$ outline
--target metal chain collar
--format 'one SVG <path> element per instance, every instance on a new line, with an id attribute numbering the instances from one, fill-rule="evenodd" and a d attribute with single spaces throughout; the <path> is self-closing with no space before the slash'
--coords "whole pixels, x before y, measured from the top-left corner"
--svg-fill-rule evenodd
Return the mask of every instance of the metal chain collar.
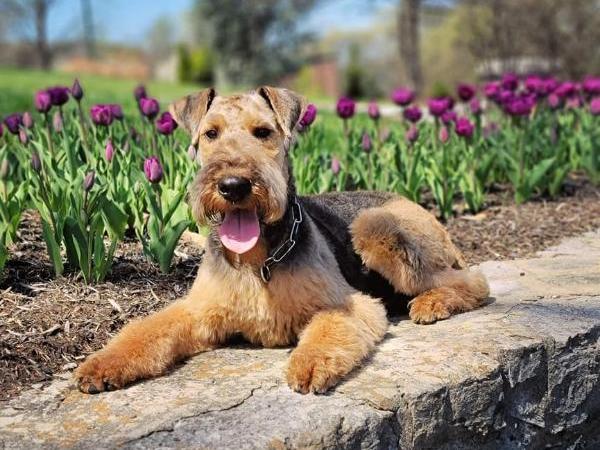
<path id="1" fill-rule="evenodd" d="M 299 227 L 303 220 L 302 211 L 297 199 L 298 198 L 294 198 L 294 202 L 292 206 L 292 212 L 294 221 L 288 239 L 281 244 L 272 254 L 271 256 L 267 258 L 261 267 L 260 272 L 262 280 L 267 284 L 271 278 L 271 268 L 286 257 L 296 245 L 296 239 Z"/>

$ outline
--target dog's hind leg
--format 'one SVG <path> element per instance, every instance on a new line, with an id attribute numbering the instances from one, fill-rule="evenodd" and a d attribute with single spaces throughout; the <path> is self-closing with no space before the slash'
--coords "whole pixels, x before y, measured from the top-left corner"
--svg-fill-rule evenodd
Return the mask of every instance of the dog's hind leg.
<path id="1" fill-rule="evenodd" d="M 448 317 L 454 313 L 462 312 L 477 308 L 490 292 L 484 276 L 478 272 L 468 270 L 460 252 L 453 244 L 447 232 L 432 215 L 419 206 L 405 199 L 400 198 L 387 203 L 380 207 L 363 210 L 351 224 L 351 232 L 355 250 L 361 257 L 366 266 L 384 276 L 399 293 L 416 296 L 411 302 L 410 316 L 416 323 L 431 323 Z"/>

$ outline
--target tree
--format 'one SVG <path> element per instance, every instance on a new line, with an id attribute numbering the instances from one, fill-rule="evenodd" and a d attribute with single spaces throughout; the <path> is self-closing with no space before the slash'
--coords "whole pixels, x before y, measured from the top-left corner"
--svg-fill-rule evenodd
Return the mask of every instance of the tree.
<path id="1" fill-rule="evenodd" d="M 419 30 L 420 24 L 420 16 L 421 0 L 401 0 L 398 10 L 398 34 L 400 55 L 405 66 L 406 76 L 413 88 L 418 92 L 421 90 L 423 81 L 422 76 L 420 53 L 420 34 Z"/>
<path id="2" fill-rule="evenodd" d="M 221 78 L 219 81 L 225 84 L 256 84 L 263 82 L 275 81 L 279 76 L 297 67 L 299 58 L 298 51 L 301 44 L 308 35 L 297 30 L 300 19 L 315 6 L 318 0 L 257 0 L 249 1 L 227 0 L 197 0 L 194 9 L 194 16 L 198 23 L 209 27 L 209 30 L 202 30 L 217 58 L 217 71 Z"/>

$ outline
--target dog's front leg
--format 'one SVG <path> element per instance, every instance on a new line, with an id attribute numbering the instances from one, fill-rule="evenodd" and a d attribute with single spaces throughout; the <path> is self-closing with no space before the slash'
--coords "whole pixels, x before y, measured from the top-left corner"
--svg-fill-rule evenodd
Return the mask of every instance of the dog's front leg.
<path id="1" fill-rule="evenodd" d="M 341 308 L 322 311 L 315 315 L 301 334 L 298 346 L 291 355 L 287 371 L 287 382 L 293 390 L 303 393 L 323 393 L 338 383 L 338 381 L 354 369 L 374 348 L 384 335 L 388 326 L 385 308 L 378 300 L 359 293 L 349 295 L 346 305 Z"/>
<path id="2" fill-rule="evenodd" d="M 213 348 L 226 338 L 223 317 L 217 307 L 210 308 L 198 304 L 197 298 L 190 296 L 150 316 L 131 322 L 102 349 L 89 357 L 74 373 L 79 389 L 83 392 L 92 394 L 107 390 L 119 389 L 136 380 L 157 376 L 163 373 L 174 363 L 194 354 Z"/>

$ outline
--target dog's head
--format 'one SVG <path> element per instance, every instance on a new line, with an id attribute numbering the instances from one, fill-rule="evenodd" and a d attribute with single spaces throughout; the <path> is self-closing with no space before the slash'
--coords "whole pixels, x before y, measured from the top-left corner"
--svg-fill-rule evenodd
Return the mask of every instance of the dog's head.
<path id="1" fill-rule="evenodd" d="M 287 154 L 305 104 L 300 96 L 288 90 L 269 87 L 262 87 L 248 94 L 227 96 L 218 96 L 212 88 L 186 97 L 171 105 L 171 113 L 180 126 L 192 136 L 192 143 L 198 147 L 202 167 L 190 189 L 190 201 L 194 215 L 199 222 L 218 226 L 220 239 L 226 247 L 237 253 L 244 253 L 256 245 L 260 232 L 260 222 L 267 224 L 275 222 L 282 218 L 287 207 L 288 185 L 291 176 L 289 172 Z"/>

